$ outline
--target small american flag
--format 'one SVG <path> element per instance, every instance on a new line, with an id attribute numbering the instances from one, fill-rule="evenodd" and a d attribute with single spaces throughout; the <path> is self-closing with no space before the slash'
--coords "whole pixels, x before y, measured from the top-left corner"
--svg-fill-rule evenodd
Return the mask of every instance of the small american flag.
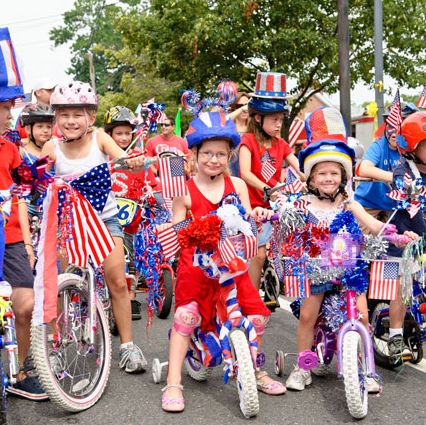
<path id="1" fill-rule="evenodd" d="M 399 263 L 390 261 L 371 261 L 369 293 L 368 297 L 372 299 L 394 300 L 397 298 L 398 288 L 398 279 Z"/>
<path id="2" fill-rule="evenodd" d="M 162 186 L 163 194 L 164 198 L 172 198 L 178 196 L 186 196 L 186 179 L 184 169 L 184 157 L 174 156 L 172 157 L 159 158 L 159 174 Z"/>
<path id="3" fill-rule="evenodd" d="M 293 147 L 297 141 L 304 128 L 304 121 L 299 118 L 296 117 L 292 122 L 290 126 L 289 133 L 289 138 L 288 143 L 290 147 Z"/>
<path id="4" fill-rule="evenodd" d="M 177 232 L 182 229 L 186 227 L 191 220 L 192 219 L 188 218 L 172 226 L 171 227 L 160 232 L 158 232 L 157 237 L 162 247 L 165 260 L 172 258 L 176 254 L 180 247 L 178 241 L 177 236 Z"/>
<path id="5" fill-rule="evenodd" d="M 258 252 L 258 243 L 257 236 L 253 235 L 249 236 L 245 235 L 245 243 L 246 255 L 247 259 L 250 258 L 254 257 Z"/>
<path id="6" fill-rule="evenodd" d="M 267 183 L 273 176 L 276 172 L 276 168 L 275 167 L 272 163 L 270 155 L 268 151 L 266 151 L 264 157 L 263 155 L 263 159 L 261 171 L 261 175 L 264 179 Z"/>
<path id="7" fill-rule="evenodd" d="M 299 278 L 298 276 L 293 274 L 291 264 L 289 259 L 284 259 L 283 263 L 284 291 L 284 296 L 289 297 L 293 297 L 297 298 L 301 296 L 302 292 L 300 287 Z M 303 285 L 305 286 L 304 291 L 305 297 L 310 297 L 310 284 L 309 280 L 305 277 Z"/>
<path id="8" fill-rule="evenodd" d="M 417 102 L 416 106 L 420 108 L 426 108 L 426 83 L 423 88 L 422 92 Z"/>
<path id="9" fill-rule="evenodd" d="M 219 244 L 219 247 L 218 247 L 220 255 L 224 263 L 228 265 L 233 259 L 237 256 L 235 248 L 231 241 L 227 235 L 225 227 L 222 225 Z"/>
<path id="10" fill-rule="evenodd" d="M 402 122 L 401 105 L 399 89 L 397 89 L 391 108 L 391 110 L 389 115 L 386 119 L 386 123 L 396 129 L 400 126 Z"/>

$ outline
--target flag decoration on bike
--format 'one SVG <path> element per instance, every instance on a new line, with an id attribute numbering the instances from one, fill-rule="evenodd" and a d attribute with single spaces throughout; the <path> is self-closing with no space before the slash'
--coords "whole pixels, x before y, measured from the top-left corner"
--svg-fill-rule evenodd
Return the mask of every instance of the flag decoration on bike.
<path id="1" fill-rule="evenodd" d="M 177 223 L 170 227 L 157 233 L 157 237 L 162 247 L 164 256 L 166 260 L 167 260 L 175 256 L 175 254 L 179 251 L 180 247 L 178 240 L 177 233 L 182 229 L 186 228 L 189 223 L 190 223 L 191 219 L 189 218 Z"/>
<path id="2" fill-rule="evenodd" d="M 395 95 L 391 108 L 389 115 L 386 119 L 386 123 L 396 129 L 399 129 L 400 125 L 401 125 L 403 120 L 402 118 L 400 97 L 399 88 L 398 88 Z"/>
<path id="3" fill-rule="evenodd" d="M 417 107 L 422 108 L 426 108 L 426 84 L 425 84 L 418 100 L 416 104 Z"/>
<path id="4" fill-rule="evenodd" d="M 171 198 L 179 196 L 186 196 L 186 180 L 184 168 L 184 158 L 179 156 L 169 157 L 159 158 L 158 164 L 160 177 L 162 185 L 163 196 L 166 198 Z"/>
<path id="5" fill-rule="evenodd" d="M 393 300 L 397 300 L 398 289 L 398 285 L 399 263 L 391 261 L 372 261 L 370 271 L 370 283 L 369 287 L 368 298 L 372 299 Z"/>

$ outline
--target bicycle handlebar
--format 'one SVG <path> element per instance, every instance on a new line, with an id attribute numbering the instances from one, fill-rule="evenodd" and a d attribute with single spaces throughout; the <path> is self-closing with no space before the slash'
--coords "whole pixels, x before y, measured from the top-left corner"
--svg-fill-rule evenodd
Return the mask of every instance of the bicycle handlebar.
<path id="1" fill-rule="evenodd" d="M 383 240 L 385 240 L 395 244 L 405 244 L 405 245 L 412 241 L 413 239 L 408 236 L 394 233 L 395 234 L 383 235 L 381 236 Z"/>
<path id="2" fill-rule="evenodd" d="M 143 154 L 138 154 L 132 156 L 115 158 L 109 163 L 114 166 L 113 167 L 114 170 L 128 170 L 129 168 L 126 160 L 129 159 L 137 157 L 142 155 Z M 144 161 L 144 167 L 147 167 L 158 162 L 158 157 L 146 157 Z"/>

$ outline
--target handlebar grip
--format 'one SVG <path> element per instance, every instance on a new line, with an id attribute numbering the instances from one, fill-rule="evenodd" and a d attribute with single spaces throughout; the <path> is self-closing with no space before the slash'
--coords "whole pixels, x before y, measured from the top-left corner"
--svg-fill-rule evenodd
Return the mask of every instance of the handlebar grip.
<path id="1" fill-rule="evenodd" d="M 413 239 L 408 236 L 400 234 L 391 234 L 389 235 L 384 235 L 382 236 L 383 240 L 390 241 L 388 242 L 399 244 L 407 244 L 412 241 L 412 240 Z"/>
<path id="2" fill-rule="evenodd" d="M 278 220 L 280 216 L 279 213 L 274 213 L 269 219 L 265 219 L 259 220 L 263 223 L 267 223 L 266 222 L 270 221 L 270 222 Z"/>

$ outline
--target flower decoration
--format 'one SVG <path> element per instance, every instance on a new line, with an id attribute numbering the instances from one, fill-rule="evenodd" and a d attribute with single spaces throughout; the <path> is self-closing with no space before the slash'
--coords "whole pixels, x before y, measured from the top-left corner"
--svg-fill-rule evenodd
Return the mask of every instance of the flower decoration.
<path id="1" fill-rule="evenodd" d="M 196 247 L 201 251 L 210 251 L 216 249 L 218 245 L 220 237 L 220 232 L 222 221 L 218 216 L 213 214 L 193 219 L 186 228 L 180 230 L 177 235 L 179 244 L 182 248 Z"/>

